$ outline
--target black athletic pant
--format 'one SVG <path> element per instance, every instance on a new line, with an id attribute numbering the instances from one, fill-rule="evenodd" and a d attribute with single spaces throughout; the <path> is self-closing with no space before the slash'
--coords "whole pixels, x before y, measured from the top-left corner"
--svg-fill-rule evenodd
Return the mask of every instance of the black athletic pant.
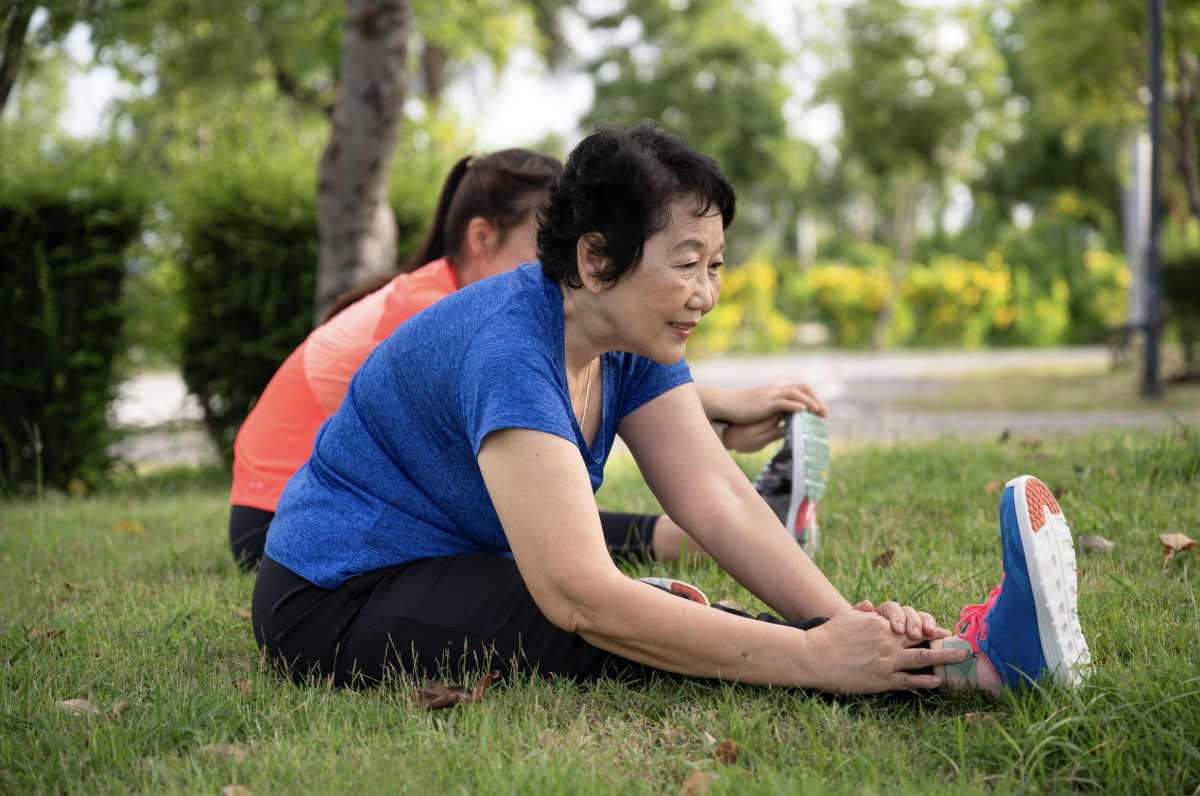
<path id="1" fill-rule="evenodd" d="M 600 517 L 603 530 L 610 552 L 614 557 L 636 560 L 652 560 L 652 538 L 659 515 L 601 512 Z M 251 570 L 258 565 L 263 556 L 268 528 L 274 516 L 274 512 L 238 505 L 232 505 L 229 526 L 230 547 L 234 559 L 244 570 Z"/>
<path id="2" fill-rule="evenodd" d="M 333 591 L 315 585 L 269 558 L 263 558 L 254 589 L 252 617 L 256 642 L 299 683 L 311 676 L 340 685 L 365 686 L 384 680 L 389 669 L 423 677 L 443 674 L 453 680 L 463 679 L 466 673 L 498 669 L 507 679 L 515 675 L 561 675 L 580 682 L 618 676 L 643 681 L 657 670 L 591 646 L 584 638 L 556 627 L 540 611 L 526 587 L 513 559 L 479 553 L 433 558 L 373 571 L 351 579 Z M 805 630 L 824 624 L 825 618 L 789 624 L 765 613 L 757 619 Z M 716 607 L 754 621 L 750 614 Z"/>

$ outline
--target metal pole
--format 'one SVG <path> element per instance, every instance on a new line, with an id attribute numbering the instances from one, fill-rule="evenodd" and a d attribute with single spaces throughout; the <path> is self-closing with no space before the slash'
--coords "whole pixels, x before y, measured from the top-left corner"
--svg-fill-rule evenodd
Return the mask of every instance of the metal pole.
<path id="1" fill-rule="evenodd" d="M 1160 215 L 1160 158 L 1162 123 L 1162 0 L 1149 0 L 1151 107 L 1151 173 L 1149 237 L 1146 258 L 1146 286 L 1145 367 L 1141 389 L 1143 397 L 1158 398 L 1162 397 L 1162 387 L 1159 377 L 1161 315 L 1161 268 L 1159 243 Z"/>

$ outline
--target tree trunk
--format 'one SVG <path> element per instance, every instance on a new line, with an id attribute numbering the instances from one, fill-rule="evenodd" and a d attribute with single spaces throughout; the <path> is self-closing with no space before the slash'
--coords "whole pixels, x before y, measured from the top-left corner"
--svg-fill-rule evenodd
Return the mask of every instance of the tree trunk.
<path id="1" fill-rule="evenodd" d="M 893 326 L 896 313 L 903 294 L 903 288 L 911 262 L 915 241 L 916 210 L 922 182 L 906 177 L 901 179 L 897 192 L 895 219 L 896 259 L 891 270 L 888 289 L 880 310 L 870 343 L 870 349 L 876 351 L 884 349 Z"/>
<path id="2" fill-rule="evenodd" d="M 0 59 L 0 119 L 2 119 L 4 109 L 16 80 L 19 70 L 26 34 L 37 3 L 30 2 L 15 6 L 15 11 L 10 14 L 11 17 L 5 37 L 4 53 Z"/>
<path id="3" fill-rule="evenodd" d="M 1177 82 L 1176 106 L 1179 116 L 1178 147 L 1170 147 L 1175 158 L 1183 181 L 1192 217 L 1200 219 L 1200 165 L 1197 154 L 1197 135 L 1193 121 L 1193 104 L 1197 99 L 1196 94 L 1200 80 L 1200 75 L 1191 69 L 1181 50 L 1177 50 L 1177 64 L 1179 71 Z"/>
<path id="4" fill-rule="evenodd" d="M 320 247 L 315 308 L 315 323 L 338 296 L 371 275 L 394 273 L 396 266 L 397 226 L 388 198 L 388 178 L 401 120 L 407 79 L 406 59 L 411 10 L 411 0 L 349 0 L 340 67 L 341 82 L 333 113 L 331 135 L 320 164 L 317 210 Z"/>
<path id="5" fill-rule="evenodd" d="M 448 57 L 444 47 L 426 41 L 422 49 L 421 62 L 422 74 L 424 87 L 427 97 L 435 106 L 439 104 L 448 82 L 447 67 Z"/>

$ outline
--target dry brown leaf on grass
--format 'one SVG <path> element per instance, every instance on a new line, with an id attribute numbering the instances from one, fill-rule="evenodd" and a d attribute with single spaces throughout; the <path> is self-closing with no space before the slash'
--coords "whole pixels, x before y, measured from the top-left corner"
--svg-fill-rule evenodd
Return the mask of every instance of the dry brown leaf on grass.
<path id="1" fill-rule="evenodd" d="M 1108 554 L 1112 553 L 1115 548 L 1115 543 L 1098 534 L 1089 534 L 1079 537 L 1079 544 L 1082 549 L 1088 552 L 1094 551 L 1099 553 Z"/>
<path id="2" fill-rule="evenodd" d="M 990 495 L 995 494 L 1003 489 L 1003 483 L 999 481 L 990 481 L 985 484 L 985 492 Z"/>
<path id="3" fill-rule="evenodd" d="M 1170 534 L 1160 534 L 1158 536 L 1163 548 L 1163 556 L 1162 567 L 1165 569 L 1168 563 L 1174 558 L 1177 553 L 1196 549 L 1197 545 L 1197 541 L 1181 533 L 1174 533 Z"/>
<path id="4" fill-rule="evenodd" d="M 422 707 L 426 710 L 430 711 L 449 708 L 459 704 L 469 705 L 483 701 L 485 693 L 495 680 L 501 676 L 497 669 L 479 679 L 473 688 L 469 689 L 465 686 L 446 686 L 441 679 L 432 681 L 424 688 L 416 690 L 417 695 Z"/>
<path id="5" fill-rule="evenodd" d="M 208 744 L 200 747 L 200 752 L 206 756 L 214 760 L 232 759 L 236 763 L 240 763 L 245 761 L 248 755 L 247 750 L 243 747 L 237 745 L 225 743 L 218 744 Z"/>
<path id="6" fill-rule="evenodd" d="M 726 741 L 718 745 L 714 753 L 715 758 L 721 765 L 731 766 L 736 764 L 740 753 L 738 746 L 732 741 Z"/>
<path id="7" fill-rule="evenodd" d="M 246 610 L 236 610 L 232 613 L 238 618 L 246 621 L 250 621 L 252 619 L 252 615 L 250 611 Z"/>
<path id="8" fill-rule="evenodd" d="M 221 793 L 225 796 L 253 796 L 253 791 L 245 785 L 229 785 L 221 788 Z"/>
<path id="9" fill-rule="evenodd" d="M 58 702 L 57 706 L 71 713 L 80 714 L 94 713 L 98 714 L 101 713 L 100 709 L 86 699 L 72 699 Z"/>
<path id="10" fill-rule="evenodd" d="M 964 720 L 966 724 L 977 723 L 986 726 L 994 725 L 996 721 L 996 716 L 990 713 L 986 714 L 977 714 L 971 713 L 966 715 Z"/>
<path id="11" fill-rule="evenodd" d="M 894 559 L 895 553 L 895 549 L 889 549 L 877 557 L 872 561 L 872 565 L 877 568 L 884 569 L 890 567 Z"/>
<path id="12" fill-rule="evenodd" d="M 235 679 L 231 683 L 240 690 L 244 696 L 249 697 L 252 691 L 250 682 L 243 679 Z"/>
<path id="13" fill-rule="evenodd" d="M 110 532 L 142 535 L 146 532 L 140 522 L 129 520 L 119 520 L 111 523 L 109 527 Z"/>
<path id="14" fill-rule="evenodd" d="M 707 793 L 711 786 L 713 779 L 712 775 L 704 772 L 694 772 L 683 782 L 680 792 L 681 796 L 693 796 Z"/>

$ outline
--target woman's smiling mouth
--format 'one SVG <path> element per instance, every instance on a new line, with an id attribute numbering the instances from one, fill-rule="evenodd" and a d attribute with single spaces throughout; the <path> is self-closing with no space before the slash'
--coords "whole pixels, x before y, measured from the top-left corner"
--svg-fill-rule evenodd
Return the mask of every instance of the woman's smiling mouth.
<path id="1" fill-rule="evenodd" d="M 673 332 L 683 338 L 686 339 L 690 337 L 692 330 L 697 324 L 695 322 L 689 323 L 668 322 L 667 327 Z"/>

